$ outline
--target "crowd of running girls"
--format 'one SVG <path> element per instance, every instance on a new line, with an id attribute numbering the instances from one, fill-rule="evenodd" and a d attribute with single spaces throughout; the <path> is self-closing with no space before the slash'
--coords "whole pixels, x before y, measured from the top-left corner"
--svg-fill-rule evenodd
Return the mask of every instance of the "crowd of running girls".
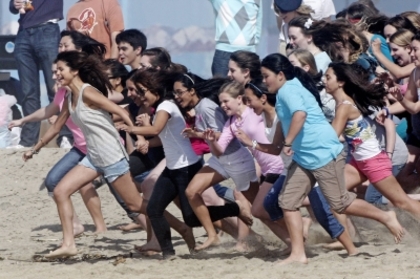
<path id="1" fill-rule="evenodd" d="M 230 56 L 228 77 L 214 77 L 206 80 L 188 71 L 186 66 L 173 63 L 168 52 L 162 48 L 147 49 L 144 35 L 137 30 L 122 31 L 117 41 L 137 46 L 132 37 L 140 34 L 143 39 L 140 61 L 128 63 L 129 55 L 124 54 L 122 61 L 133 68 L 130 73 L 118 60 L 103 60 L 105 46 L 77 32 L 63 30 L 58 57 L 52 66 L 57 85 L 57 92 L 53 103 L 28 116 L 12 122 L 10 128 L 59 114 L 56 121 L 37 144 L 23 155 L 25 161 L 31 158 L 58 133 L 63 125 L 67 125 L 74 137 L 74 147 L 51 169 L 45 181 L 48 191 L 57 206 L 63 230 L 63 241 L 60 247 L 46 256 L 51 258 L 77 255 L 75 237 L 84 231 L 71 202 L 70 196 L 79 190 L 99 234 L 106 230 L 99 197 L 92 182 L 101 175 L 115 198 L 134 223 L 120 227 L 125 230 L 141 228 L 147 229 L 147 243 L 134 248 L 143 253 L 161 253 L 165 259 L 175 255 L 170 228 L 174 229 L 183 237 L 191 252 L 220 244 L 220 230 L 236 238 L 236 250 L 247 251 L 253 241 L 262 242 L 263 238 L 252 230 L 253 218 L 257 218 L 288 246 L 281 264 L 296 262 L 307 263 L 304 241 L 310 232 L 310 224 L 315 220 L 351 255 L 359 253 L 352 240 L 353 225 L 345 215 L 354 215 L 376 220 L 388 228 L 398 244 L 405 232 L 393 211 L 380 209 L 377 205 L 395 206 L 420 219 L 419 197 L 409 192 L 419 187 L 420 123 L 420 33 L 420 14 L 407 12 L 388 19 L 372 7 L 356 2 L 340 13 L 335 21 L 314 21 L 309 14 L 295 13 L 287 18 L 289 44 L 286 55 L 271 54 L 261 59 L 257 54 L 247 51 L 236 51 Z M 196 245 L 192 227 L 204 226 L 208 240 Z M 165 210 L 172 201 L 181 209 L 183 220 L 179 220 Z M 218 184 L 230 178 L 236 187 L 232 189 Z M 299 209 L 307 206 L 310 217 L 302 216 Z M 203 156 L 211 152 L 211 158 L 205 162 Z"/>

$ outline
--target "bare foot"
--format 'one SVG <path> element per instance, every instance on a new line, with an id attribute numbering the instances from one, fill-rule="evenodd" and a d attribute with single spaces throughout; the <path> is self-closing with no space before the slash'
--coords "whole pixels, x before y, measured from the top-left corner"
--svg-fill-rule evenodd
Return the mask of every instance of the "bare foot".
<path id="1" fill-rule="evenodd" d="M 247 241 L 243 240 L 238 240 L 234 248 L 235 251 L 242 253 L 246 253 L 251 251 L 251 249 Z"/>
<path id="2" fill-rule="evenodd" d="M 324 248 L 331 250 L 341 250 L 345 249 L 345 248 L 341 242 L 337 241 L 331 243 L 329 243 L 322 246 Z"/>
<path id="3" fill-rule="evenodd" d="M 292 255 L 290 256 L 284 260 L 278 261 L 275 263 L 277 266 L 281 266 L 288 265 L 293 263 L 306 264 L 308 263 L 308 261 L 305 255 L 299 257 L 293 256 Z"/>
<path id="4" fill-rule="evenodd" d="M 240 211 L 238 218 L 240 218 L 246 225 L 251 226 L 252 226 L 253 222 L 253 218 L 251 212 L 251 207 L 249 201 L 242 195 L 235 195 L 236 201 L 237 205 L 238 204 Z"/>
<path id="5" fill-rule="evenodd" d="M 141 225 L 134 222 L 130 223 L 126 225 L 118 226 L 118 230 L 119 229 L 126 232 L 133 230 L 140 230 L 144 229 Z"/>
<path id="6" fill-rule="evenodd" d="M 45 255 L 46 258 L 57 258 L 68 257 L 77 255 L 78 251 L 76 247 L 61 247 L 57 249 L 56 250 Z"/>
<path id="7" fill-rule="evenodd" d="M 286 249 L 280 251 L 279 254 L 279 256 L 283 256 L 290 255 L 291 251 L 291 247 L 289 247 L 285 248 Z"/>
<path id="8" fill-rule="evenodd" d="M 134 246 L 135 250 L 138 251 L 138 252 L 146 255 L 149 256 L 155 255 L 161 253 L 161 249 L 159 245 L 156 241 L 151 241 L 141 246 Z"/>
<path id="9" fill-rule="evenodd" d="M 218 236 L 219 235 L 216 235 L 212 237 L 208 237 L 206 241 L 201 245 L 195 247 L 195 249 L 196 251 L 203 250 L 207 248 L 212 246 L 216 246 L 220 245 L 220 240 Z"/>
<path id="10" fill-rule="evenodd" d="M 193 233 L 193 229 L 187 226 L 186 225 L 182 233 L 181 234 L 182 237 L 185 241 L 189 249 L 189 252 L 192 253 L 194 252 L 195 246 L 195 238 Z"/>
<path id="11" fill-rule="evenodd" d="M 75 238 L 82 236 L 84 232 L 84 226 L 80 224 L 73 224 L 73 233 Z"/>
<path id="12" fill-rule="evenodd" d="M 302 218 L 303 224 L 303 236 L 306 241 L 308 238 L 310 226 L 312 225 L 312 221 L 311 218 L 305 217 Z"/>
<path id="13" fill-rule="evenodd" d="M 394 211 L 386 211 L 388 212 L 384 212 L 388 215 L 388 219 L 384 224 L 391 232 L 394 236 L 394 239 L 396 243 L 399 243 L 401 240 L 404 234 L 404 229 L 401 225 L 397 219 L 396 214 Z"/>

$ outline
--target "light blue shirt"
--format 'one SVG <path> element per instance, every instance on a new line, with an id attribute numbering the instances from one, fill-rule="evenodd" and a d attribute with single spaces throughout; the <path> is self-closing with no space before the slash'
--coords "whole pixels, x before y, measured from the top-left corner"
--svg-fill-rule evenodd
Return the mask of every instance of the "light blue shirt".
<path id="1" fill-rule="evenodd" d="M 319 53 L 314 56 L 315 61 L 318 72 L 321 71 L 324 76 L 326 72 L 330 63 L 332 62 L 330 58 L 326 52 L 324 51 Z"/>
<path id="2" fill-rule="evenodd" d="M 287 136 L 292 120 L 293 114 L 298 111 L 302 111 L 306 113 L 306 118 L 302 128 L 292 143 L 292 150 L 294 151 L 293 160 L 302 167 L 306 169 L 313 170 L 320 168 L 326 165 L 332 160 L 336 158 L 342 150 L 343 146 L 340 142 L 334 130 L 325 117 L 315 98 L 301 83 L 297 78 L 295 78 L 286 82 L 279 90 L 277 94 L 276 107 L 276 112 L 281 123 L 284 135 Z"/>
<path id="3" fill-rule="evenodd" d="M 228 52 L 233 52 L 239 50 L 246 50 L 254 52 L 256 51 L 256 46 L 259 42 L 262 28 L 262 0 L 210 0 L 213 6 L 216 18 L 215 19 L 215 24 L 216 32 L 215 36 L 216 44 L 216 49 Z"/>

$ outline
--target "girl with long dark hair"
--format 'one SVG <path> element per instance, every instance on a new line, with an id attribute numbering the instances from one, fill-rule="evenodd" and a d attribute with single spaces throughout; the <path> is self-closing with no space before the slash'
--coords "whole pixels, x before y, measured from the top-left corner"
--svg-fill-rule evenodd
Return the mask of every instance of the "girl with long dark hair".
<path id="1" fill-rule="evenodd" d="M 308 263 L 304 249 L 302 230 L 302 219 L 298 209 L 316 182 L 318 182 L 321 190 L 336 217 L 342 224 L 346 224 L 346 218 L 342 213 L 366 217 L 382 222 L 393 233 L 396 243 L 400 241 L 404 230 L 399 223 L 394 212 L 384 212 L 362 200 L 356 199 L 355 193 L 349 193 L 346 189 L 343 175 L 345 163 L 345 153 L 336 133 L 323 114 L 318 92 L 313 81 L 304 77 L 308 75 L 296 69 L 285 56 L 278 54 L 271 54 L 262 60 L 262 74 L 269 93 L 277 93 L 276 106 L 276 112 L 282 124 L 283 133 L 285 138 L 282 147 L 285 154 L 293 157 L 283 189 L 279 197 L 279 205 L 283 210 L 284 218 L 290 234 L 292 251 L 290 256 L 280 264 L 288 264 L 292 262 Z M 351 239 L 346 229 L 342 234 L 347 234 L 345 247 L 351 247 Z M 352 249 L 349 254 L 357 253 L 357 249 Z"/>

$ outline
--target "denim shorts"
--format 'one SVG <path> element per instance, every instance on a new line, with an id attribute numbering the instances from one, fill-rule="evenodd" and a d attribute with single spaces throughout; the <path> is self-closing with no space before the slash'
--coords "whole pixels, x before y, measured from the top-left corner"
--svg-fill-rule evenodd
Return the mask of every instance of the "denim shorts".
<path id="1" fill-rule="evenodd" d="M 116 179 L 125 174 L 129 172 L 129 166 L 128 162 L 126 158 L 124 158 L 117 162 L 109 166 L 103 167 L 95 167 L 87 156 L 78 164 L 91 169 L 103 175 L 106 180 L 110 183 L 114 182 Z"/>

